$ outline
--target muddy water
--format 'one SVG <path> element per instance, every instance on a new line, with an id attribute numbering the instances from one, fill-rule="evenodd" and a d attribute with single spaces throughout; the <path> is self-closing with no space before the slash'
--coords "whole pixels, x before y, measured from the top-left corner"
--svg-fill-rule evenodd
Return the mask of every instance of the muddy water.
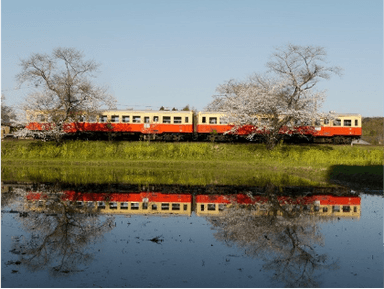
<path id="1" fill-rule="evenodd" d="M 235 187 L 228 188 L 180 187 L 128 187 L 117 189 L 73 187 L 34 185 L 3 186 L 1 230 L 2 244 L 2 266 L 1 287 L 265 287 L 383 287 L 383 218 L 382 193 L 341 191 L 317 188 L 287 189 Z"/>

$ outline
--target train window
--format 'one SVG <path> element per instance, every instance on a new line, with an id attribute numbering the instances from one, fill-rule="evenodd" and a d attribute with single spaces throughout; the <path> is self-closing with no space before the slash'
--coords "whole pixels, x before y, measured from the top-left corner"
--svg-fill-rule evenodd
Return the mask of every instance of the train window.
<path id="1" fill-rule="evenodd" d="M 171 123 L 171 117 L 164 116 L 163 119 L 163 123 Z"/>
<path id="2" fill-rule="evenodd" d="M 88 201 L 87 204 L 88 208 L 93 208 L 95 204 L 94 203 L 93 201 Z"/>
<path id="3" fill-rule="evenodd" d="M 149 123 L 150 122 L 150 118 L 148 117 L 144 117 L 144 123 Z"/>
<path id="4" fill-rule="evenodd" d="M 323 207 L 323 212 L 328 212 L 328 207 Z"/>
<path id="5" fill-rule="evenodd" d="M 161 210 L 169 210 L 169 203 L 162 203 L 161 206 Z"/>
<path id="6" fill-rule="evenodd" d="M 321 209 L 320 208 L 319 206 L 314 206 L 314 211 L 317 212 Z"/>
<path id="7" fill-rule="evenodd" d="M 186 211 L 188 207 L 185 203 L 183 206 L 183 210 Z"/>
<path id="8" fill-rule="evenodd" d="M 216 205 L 214 204 L 208 204 L 207 209 L 209 211 L 214 211 L 216 209 Z"/>
<path id="9" fill-rule="evenodd" d="M 358 120 L 356 118 L 355 122 L 355 126 L 358 126 Z"/>
<path id="10" fill-rule="evenodd" d="M 139 203 L 135 202 L 137 203 L 131 203 L 131 210 L 138 210 L 139 208 Z"/>
<path id="11" fill-rule="evenodd" d="M 115 116 L 117 115 L 111 117 L 111 122 L 116 123 L 120 122 L 119 121 L 119 116 Z"/>
<path id="12" fill-rule="evenodd" d="M 128 208 L 128 202 L 122 202 L 120 206 L 120 209 L 127 210 Z"/>
<path id="13" fill-rule="evenodd" d="M 217 117 L 210 117 L 209 119 L 209 123 L 212 124 L 217 124 Z"/>
<path id="14" fill-rule="evenodd" d="M 141 117 L 139 116 L 133 116 L 133 123 L 140 123 L 141 121 Z"/>
<path id="15" fill-rule="evenodd" d="M 159 121 L 159 117 L 158 116 L 154 116 L 153 118 L 153 122 L 158 122 Z"/>
<path id="16" fill-rule="evenodd" d="M 341 126 L 341 120 L 339 119 L 335 119 L 333 122 L 333 126 Z"/>
<path id="17" fill-rule="evenodd" d="M 318 126 L 320 125 L 320 119 L 316 119 L 315 121 L 315 125 Z"/>
<path id="18" fill-rule="evenodd" d="M 130 122 L 130 116 L 123 116 L 122 118 L 122 122 L 127 123 L 125 122 Z"/>
<path id="19" fill-rule="evenodd" d="M 117 209 L 117 202 L 112 202 L 108 205 L 110 205 L 110 209 Z"/>
<path id="20" fill-rule="evenodd" d="M 100 208 L 105 208 L 105 203 L 103 201 L 99 201 L 97 204 L 97 207 Z"/>
<path id="21" fill-rule="evenodd" d="M 37 121 L 41 122 L 45 121 L 45 119 L 44 115 L 40 114 L 37 116 Z"/>
<path id="22" fill-rule="evenodd" d="M 76 203 L 77 207 L 83 207 L 83 202 L 81 201 L 77 201 Z"/>
<path id="23" fill-rule="evenodd" d="M 176 211 L 180 210 L 180 204 L 172 204 L 172 210 L 178 210 Z"/>
<path id="24" fill-rule="evenodd" d="M 344 122 L 344 126 L 352 126 L 352 122 L 349 118 L 349 120 L 345 119 Z"/>
<path id="25" fill-rule="evenodd" d="M 332 206 L 332 212 L 340 212 L 340 206 Z"/>
<path id="26" fill-rule="evenodd" d="M 148 209 L 148 203 L 146 202 L 145 201 L 142 205 L 142 209 L 144 210 Z"/>
<path id="27" fill-rule="evenodd" d="M 157 210 L 157 204 L 152 204 L 152 210 Z"/>
<path id="28" fill-rule="evenodd" d="M 206 117 L 202 117 L 202 123 L 206 123 Z"/>
<path id="29" fill-rule="evenodd" d="M 91 123 L 95 123 L 96 121 L 96 116 L 95 115 L 91 115 L 88 117 L 88 121 Z"/>
<path id="30" fill-rule="evenodd" d="M 324 121 L 324 125 L 329 125 L 329 119 L 324 119 L 323 123 Z"/>
<path id="31" fill-rule="evenodd" d="M 357 207 L 355 205 L 354 210 L 354 212 L 357 212 Z"/>
<path id="32" fill-rule="evenodd" d="M 79 118 L 79 122 L 85 122 L 85 116 L 84 115 L 80 115 Z"/>
<path id="33" fill-rule="evenodd" d="M 261 118 L 260 122 L 262 123 L 260 124 L 267 124 L 268 122 L 268 118 Z M 295 124 L 297 124 L 296 122 Z"/>
<path id="34" fill-rule="evenodd" d="M 100 123 L 106 123 L 107 121 L 107 116 L 106 115 L 102 115 L 102 117 L 101 115 L 99 119 Z"/>
<path id="35" fill-rule="evenodd" d="M 201 211 L 204 211 L 204 207 L 205 207 L 203 203 L 200 208 L 201 208 Z"/>
<path id="36" fill-rule="evenodd" d="M 189 117 L 185 117 L 185 123 L 188 123 L 189 121 Z"/>
<path id="37" fill-rule="evenodd" d="M 350 206 L 343 206 L 342 208 L 343 212 L 350 212 Z"/>
<path id="38" fill-rule="evenodd" d="M 180 117 L 174 117 L 174 123 L 182 123 L 182 118 Z"/>
<path id="39" fill-rule="evenodd" d="M 225 204 L 219 204 L 219 211 L 223 211 L 225 208 Z"/>

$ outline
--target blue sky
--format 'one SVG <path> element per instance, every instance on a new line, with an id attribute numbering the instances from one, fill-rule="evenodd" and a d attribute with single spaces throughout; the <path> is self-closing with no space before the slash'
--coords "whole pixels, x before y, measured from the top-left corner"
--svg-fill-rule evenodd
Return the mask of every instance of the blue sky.
<path id="1" fill-rule="evenodd" d="M 342 77 L 335 76 L 319 83 L 318 89 L 327 89 L 327 99 L 322 110 L 359 113 L 365 116 L 383 116 L 383 2 L 378 0 L 233 0 L 155 0 L 126 1 L 72 0 L 61 1 L 43 0 L 1 0 L 1 89 L 9 105 L 19 102 L 28 94 L 28 88 L 16 89 L 15 75 L 20 72 L 20 59 L 24 59 L 33 53 L 51 53 L 55 47 L 73 47 L 83 51 L 87 59 L 94 59 L 102 65 L 95 83 L 109 86 L 111 93 L 117 98 L 120 109 L 130 108 L 139 109 L 148 108 L 157 109 L 161 106 L 181 108 L 188 104 L 200 111 L 210 102 L 217 86 L 229 79 L 242 80 L 254 73 L 262 73 L 266 71 L 265 65 L 274 49 L 289 43 L 301 45 L 323 46 L 327 49 L 329 65 L 341 66 L 344 70 Z"/>

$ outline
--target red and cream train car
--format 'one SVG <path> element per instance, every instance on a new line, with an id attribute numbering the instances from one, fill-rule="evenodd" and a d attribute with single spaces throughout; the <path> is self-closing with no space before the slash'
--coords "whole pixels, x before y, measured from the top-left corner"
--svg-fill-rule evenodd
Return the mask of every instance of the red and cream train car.
<path id="1" fill-rule="evenodd" d="M 337 116 L 334 120 L 320 119 L 310 124 L 300 125 L 298 123 L 294 130 L 290 130 L 285 128 L 281 128 L 281 133 L 287 136 L 287 140 L 295 136 L 305 136 L 307 140 L 321 143 L 350 144 L 352 141 L 360 138 L 362 134 L 362 119 L 360 114 L 337 114 Z M 216 138 L 220 140 L 224 140 L 226 136 L 226 132 L 230 131 L 235 126 L 225 122 L 225 114 L 218 112 L 198 112 L 196 116 L 197 123 L 196 127 L 196 131 L 200 136 L 205 135 L 209 138 Z M 238 128 L 235 133 L 230 133 L 227 135 L 229 138 L 235 135 L 245 137 L 251 133 L 256 132 L 256 139 L 257 137 L 257 131 L 261 132 L 265 129 L 259 127 L 255 127 L 250 125 L 245 125 Z M 261 122 L 263 117 L 258 117 Z"/>
<path id="2" fill-rule="evenodd" d="M 99 138 L 112 136 L 118 139 L 147 139 L 173 141 L 185 140 L 218 141 L 235 140 L 239 138 L 244 140 L 251 133 L 256 132 L 255 140 L 262 140 L 261 134 L 265 132 L 265 128 L 246 125 L 237 128 L 235 132 L 229 132 L 235 124 L 225 123 L 225 114 L 217 112 L 169 111 L 151 111 L 112 110 L 102 112 L 97 116 L 92 117 L 84 115 L 78 117 L 78 121 L 66 124 L 64 129 L 70 137 Z M 348 144 L 362 136 L 361 120 L 361 114 L 338 114 L 334 120 L 321 119 L 310 124 L 298 125 L 293 129 L 282 128 L 280 132 L 286 136 L 286 140 L 299 139 L 304 135 L 306 140 L 323 143 Z M 35 113 L 30 115 L 30 121 L 26 128 L 32 131 L 38 131 L 49 129 L 51 125 L 45 118 L 44 113 Z"/>

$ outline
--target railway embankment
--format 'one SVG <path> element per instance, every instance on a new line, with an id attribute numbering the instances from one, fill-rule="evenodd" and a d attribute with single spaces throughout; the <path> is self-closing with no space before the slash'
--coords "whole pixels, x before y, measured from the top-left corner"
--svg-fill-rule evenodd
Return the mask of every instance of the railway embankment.
<path id="1" fill-rule="evenodd" d="M 372 188 L 382 188 L 384 147 L 316 145 L 282 145 L 271 151 L 266 150 L 263 144 L 188 143 L 73 141 L 68 141 L 58 146 L 54 143 L 37 141 L 3 141 L 1 150 L 2 162 L 2 179 L 24 181 L 63 181 L 85 183 L 129 182 L 198 185 L 216 184 L 231 185 L 263 185 L 269 182 L 278 185 L 290 185 L 319 186 L 350 183 L 362 184 Z"/>

